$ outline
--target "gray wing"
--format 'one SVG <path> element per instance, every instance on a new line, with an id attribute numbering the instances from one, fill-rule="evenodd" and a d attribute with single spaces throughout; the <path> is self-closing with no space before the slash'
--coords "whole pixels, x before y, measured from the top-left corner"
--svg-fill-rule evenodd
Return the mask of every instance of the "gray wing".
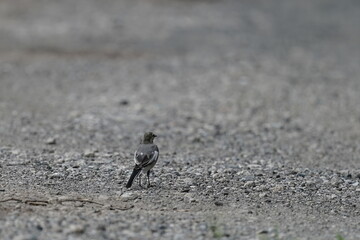
<path id="1" fill-rule="evenodd" d="M 137 150 L 134 155 L 134 161 L 136 165 L 136 167 L 141 168 L 143 168 L 151 164 L 155 162 L 153 161 L 157 161 L 159 155 L 159 151 L 158 147 L 154 144 L 141 144 Z"/>

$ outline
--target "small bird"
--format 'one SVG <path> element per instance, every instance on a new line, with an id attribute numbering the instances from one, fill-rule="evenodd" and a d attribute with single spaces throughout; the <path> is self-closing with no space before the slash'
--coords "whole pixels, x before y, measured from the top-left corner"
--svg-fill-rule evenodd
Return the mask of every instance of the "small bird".
<path id="1" fill-rule="evenodd" d="M 154 133 L 150 132 L 146 132 L 141 143 L 138 148 L 135 152 L 134 157 L 135 166 L 129 180 L 128 181 L 126 185 L 127 188 L 131 188 L 134 178 L 139 175 L 139 184 L 141 187 L 141 172 L 146 172 L 147 174 L 148 185 L 146 186 L 150 187 L 150 170 L 153 168 L 157 161 L 159 156 L 159 150 L 157 146 L 153 142 L 154 138 L 157 137 Z"/>

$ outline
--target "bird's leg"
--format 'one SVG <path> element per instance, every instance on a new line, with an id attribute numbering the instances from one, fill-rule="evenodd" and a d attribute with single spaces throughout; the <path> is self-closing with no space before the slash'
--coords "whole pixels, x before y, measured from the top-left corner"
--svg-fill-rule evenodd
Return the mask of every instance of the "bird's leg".
<path id="1" fill-rule="evenodd" d="M 149 188 L 151 186 L 150 183 L 150 170 L 148 170 L 147 173 L 147 177 L 148 183 L 147 187 Z"/>
<path id="2" fill-rule="evenodd" d="M 141 182 L 141 177 L 142 173 L 140 172 L 138 179 L 139 177 L 139 186 L 142 187 Z"/>

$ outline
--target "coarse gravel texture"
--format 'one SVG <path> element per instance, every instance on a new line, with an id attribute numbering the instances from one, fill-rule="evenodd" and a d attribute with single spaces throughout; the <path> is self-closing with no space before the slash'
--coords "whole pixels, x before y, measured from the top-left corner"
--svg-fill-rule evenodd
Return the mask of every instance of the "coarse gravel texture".
<path id="1" fill-rule="evenodd" d="M 289 1 L 285 0 L 207 0 L 171 0 L 101 0 L 26 0 L 14 1 L 0 1 L 0 240 L 26 240 L 47 239 L 253 239 L 264 240 L 337 239 L 360 240 L 360 27 L 360 1 L 348 0 Z M 124 188 L 133 168 L 133 154 L 144 132 L 152 130 L 159 136 L 155 141 L 160 150 L 160 158 L 151 176 L 152 188 L 140 188 L 136 181 L 131 189 Z"/>

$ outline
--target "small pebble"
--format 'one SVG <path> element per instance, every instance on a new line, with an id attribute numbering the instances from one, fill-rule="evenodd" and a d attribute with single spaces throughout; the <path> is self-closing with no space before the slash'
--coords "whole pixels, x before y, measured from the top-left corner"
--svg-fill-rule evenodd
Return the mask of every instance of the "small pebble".
<path id="1" fill-rule="evenodd" d="M 67 234 L 83 234 L 85 231 L 85 227 L 83 225 L 77 224 L 73 224 L 69 226 L 65 230 L 64 232 Z"/>
<path id="2" fill-rule="evenodd" d="M 56 143 L 56 138 L 49 138 L 45 140 L 45 143 L 49 145 L 55 145 Z"/>

